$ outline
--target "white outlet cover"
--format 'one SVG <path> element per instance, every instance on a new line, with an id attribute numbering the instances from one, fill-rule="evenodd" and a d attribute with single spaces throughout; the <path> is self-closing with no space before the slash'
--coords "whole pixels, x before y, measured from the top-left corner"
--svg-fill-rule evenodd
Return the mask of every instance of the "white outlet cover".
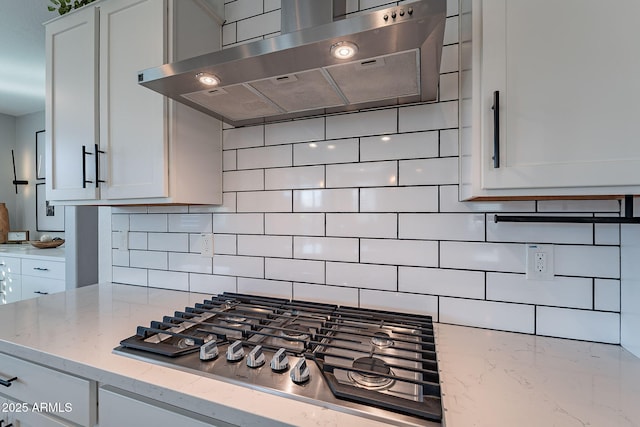
<path id="1" fill-rule="evenodd" d="M 554 246 L 551 244 L 526 244 L 526 280 L 549 281 L 554 280 Z M 542 254 L 542 258 L 544 258 L 544 264 L 541 271 L 536 267 L 541 264 L 536 260 L 540 258 L 535 256 L 538 254 Z"/>
<path id="2" fill-rule="evenodd" d="M 201 236 L 201 257 L 207 257 L 212 258 L 214 255 L 214 247 L 213 234 L 209 233 L 202 233 Z"/>

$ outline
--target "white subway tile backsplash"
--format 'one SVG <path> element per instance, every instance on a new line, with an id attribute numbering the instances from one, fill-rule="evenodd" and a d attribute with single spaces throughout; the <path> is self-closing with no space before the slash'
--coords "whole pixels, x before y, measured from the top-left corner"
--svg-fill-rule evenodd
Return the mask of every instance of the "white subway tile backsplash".
<path id="1" fill-rule="evenodd" d="M 148 213 L 148 207 L 146 206 L 112 206 L 111 209 L 112 214 L 144 214 Z"/>
<path id="2" fill-rule="evenodd" d="M 223 160 L 223 171 L 232 171 L 237 169 L 237 150 L 227 150 L 222 152 Z"/>
<path id="3" fill-rule="evenodd" d="M 222 233 L 253 234 L 263 234 L 264 230 L 264 214 L 260 213 L 222 213 L 213 215 L 213 221 L 212 228 L 214 233 Z"/>
<path id="4" fill-rule="evenodd" d="M 486 271 L 495 271 L 525 273 L 526 257 L 525 244 L 497 243 L 467 242 L 450 242 L 442 241 L 440 244 L 440 266 L 444 268 L 464 269 Z M 556 260 L 556 274 L 558 274 Z M 558 247 L 556 247 L 556 257 Z"/>
<path id="5" fill-rule="evenodd" d="M 581 276 L 616 279 L 620 278 L 620 250 L 619 246 L 598 246 L 556 245 L 554 249 L 554 267 L 556 275 Z"/>
<path id="6" fill-rule="evenodd" d="M 338 287 L 334 286 L 320 285 L 301 283 L 293 283 L 293 298 L 297 300 L 318 302 L 320 303 L 352 306 L 356 307 L 358 304 L 358 290 L 354 288 Z"/>
<path id="7" fill-rule="evenodd" d="M 398 166 L 396 161 L 389 161 L 385 162 L 376 162 L 326 165 L 326 183 L 328 188 L 347 187 L 393 186 L 397 185 Z"/>
<path id="8" fill-rule="evenodd" d="M 177 253 L 169 252 L 169 270 L 176 271 L 211 274 L 212 272 L 212 258 L 203 257 L 199 254 L 191 253 Z"/>
<path id="9" fill-rule="evenodd" d="M 594 244 L 598 245 L 620 245 L 620 225 L 614 224 L 595 224 Z"/>
<path id="10" fill-rule="evenodd" d="M 493 212 L 502 214 L 508 212 L 530 212 L 535 210 L 535 201 L 484 201 L 462 202 L 458 201 L 458 185 L 445 185 L 440 187 L 440 212 Z M 487 215 L 487 221 L 492 223 L 494 214 Z"/>
<path id="11" fill-rule="evenodd" d="M 447 0 L 447 9 L 446 16 L 448 17 L 456 15 L 458 15 L 459 11 L 459 1 L 455 0 Z"/>
<path id="12" fill-rule="evenodd" d="M 114 231 L 129 231 L 129 214 L 113 214 L 111 218 L 112 223 L 111 228 Z"/>
<path id="13" fill-rule="evenodd" d="M 399 161 L 399 185 L 433 185 L 458 184 L 458 158 L 450 158 L 425 159 L 415 160 L 407 160 Z"/>
<path id="14" fill-rule="evenodd" d="M 458 73 L 449 73 L 441 75 L 440 79 L 439 90 L 439 99 L 441 102 L 446 101 L 451 101 L 458 100 L 459 96 L 458 81 Z"/>
<path id="15" fill-rule="evenodd" d="M 223 130 L 223 150 L 263 146 L 264 144 L 264 131 L 263 127 L 257 126 L 252 127 L 244 127 L 227 129 Z"/>
<path id="16" fill-rule="evenodd" d="M 247 169 L 269 168 L 280 167 L 292 166 L 292 149 L 291 145 L 280 145 L 275 146 L 252 148 L 237 150 L 237 170 Z"/>
<path id="17" fill-rule="evenodd" d="M 236 246 L 236 234 L 214 234 L 214 254 L 234 255 L 237 253 Z M 201 245 L 202 239 L 201 234 L 190 234 L 190 252 L 195 253 L 201 253 Z"/>
<path id="18" fill-rule="evenodd" d="M 591 244 L 593 241 L 593 226 L 589 224 L 539 223 L 507 223 L 503 222 L 497 223 L 493 220 L 493 215 L 490 215 L 487 224 L 487 241 L 506 242 L 543 243 Z"/>
<path id="19" fill-rule="evenodd" d="M 264 0 L 264 11 L 267 12 L 277 9 L 281 8 L 281 0 Z"/>
<path id="20" fill-rule="evenodd" d="M 130 216 L 130 231 L 151 232 L 164 232 L 168 231 L 167 214 L 147 214 L 143 215 L 135 214 Z"/>
<path id="21" fill-rule="evenodd" d="M 620 342 L 619 326 L 620 320 L 620 315 L 616 313 L 590 311 L 550 307 L 537 307 L 536 316 L 536 334 L 557 337 L 577 339 L 592 341 L 615 344 Z"/>
<path id="22" fill-rule="evenodd" d="M 112 271 L 112 282 L 117 283 L 134 285 L 143 286 L 147 286 L 147 269 L 133 268 L 113 266 Z"/>
<path id="23" fill-rule="evenodd" d="M 432 268 L 408 267 L 399 267 L 399 282 L 398 291 L 405 292 L 438 295 L 478 299 L 484 299 L 485 295 L 485 281 L 483 272 L 459 270 L 452 270 Z"/>
<path id="24" fill-rule="evenodd" d="M 441 297 L 439 300 L 439 321 L 445 323 L 470 326 L 474 326 L 483 328 L 526 333 L 534 333 L 535 307 L 530 305 L 516 304 L 457 298 Z"/>
<path id="25" fill-rule="evenodd" d="M 236 43 L 237 41 L 237 27 L 236 22 L 230 22 L 225 24 L 222 28 L 222 45 L 225 46 Z"/>
<path id="26" fill-rule="evenodd" d="M 326 262 L 326 283 L 341 286 L 393 291 L 397 290 L 397 267 L 381 265 L 353 263 L 331 262 Z"/>
<path id="27" fill-rule="evenodd" d="M 438 321 L 438 297 L 434 296 L 410 294 L 407 293 L 360 289 L 360 307 L 379 310 L 404 312 L 413 314 L 433 316 L 433 321 Z"/>
<path id="28" fill-rule="evenodd" d="M 537 210 L 540 212 L 620 212 L 620 202 L 617 200 L 542 200 L 537 202 Z"/>
<path id="29" fill-rule="evenodd" d="M 382 238 L 397 238 L 397 214 L 377 214 L 355 213 L 326 213 L 326 235 L 338 237 L 359 237 Z"/>
<path id="30" fill-rule="evenodd" d="M 297 120 L 286 122 L 271 124 L 265 126 L 265 144 L 270 145 L 291 143 L 300 142 L 319 141 L 324 139 L 324 118 L 312 118 L 314 119 Z"/>
<path id="31" fill-rule="evenodd" d="M 264 276 L 264 259 L 260 257 L 225 255 L 215 255 L 213 258 L 213 274 L 220 275 L 240 276 L 244 277 L 263 278 Z"/>
<path id="32" fill-rule="evenodd" d="M 183 213 L 188 213 L 188 206 L 178 205 L 180 206 L 168 205 L 161 205 L 157 206 L 148 206 L 148 214 L 159 213 L 166 213 L 170 214 Z"/>
<path id="33" fill-rule="evenodd" d="M 271 279 L 300 282 L 315 283 L 321 284 L 325 282 L 325 262 L 321 261 L 309 260 L 269 258 L 265 258 L 265 278 Z"/>
<path id="34" fill-rule="evenodd" d="M 341 261 L 358 262 L 358 239 L 352 238 L 311 237 L 294 236 L 293 241 L 293 254 L 294 258 L 322 260 Z"/>
<path id="35" fill-rule="evenodd" d="M 201 213 L 203 214 L 171 214 L 168 216 L 169 228 L 168 227 L 169 232 L 196 233 L 204 233 L 212 231 L 212 214 Z"/>
<path id="36" fill-rule="evenodd" d="M 451 101 L 449 102 L 432 103 L 413 106 L 403 107 L 399 108 L 399 132 L 407 132 L 433 130 L 451 128 L 458 128 L 458 101 Z"/>
<path id="37" fill-rule="evenodd" d="M 154 251 L 189 252 L 189 235 L 185 233 L 148 233 L 148 249 Z"/>
<path id="38" fill-rule="evenodd" d="M 292 213 L 288 214 L 268 213 L 265 216 L 265 234 L 288 235 L 296 235 L 319 236 L 324 235 L 324 214 L 318 213 Z"/>
<path id="39" fill-rule="evenodd" d="M 273 280 L 257 279 L 245 278 L 239 277 L 237 287 L 239 293 L 244 293 L 270 297 L 291 299 L 292 295 L 292 288 L 293 286 L 291 282 Z"/>
<path id="40" fill-rule="evenodd" d="M 620 312 L 621 307 L 621 286 L 619 280 L 603 279 L 594 279 L 594 307 L 596 310 Z"/>
<path id="41" fill-rule="evenodd" d="M 168 267 L 168 258 L 166 252 L 146 251 L 130 250 L 130 266 L 137 268 L 159 269 L 166 270 Z"/>
<path id="42" fill-rule="evenodd" d="M 388 134 L 397 132 L 397 109 L 385 109 L 380 110 L 343 114 L 326 117 L 326 135 L 327 139 L 333 139 L 375 135 Z"/>
<path id="43" fill-rule="evenodd" d="M 444 46 L 442 50 L 440 73 L 447 73 L 459 71 L 458 60 L 458 47 L 460 47 L 456 44 L 452 45 Z"/>
<path id="44" fill-rule="evenodd" d="M 129 249 L 132 250 L 136 249 L 139 250 L 148 250 L 148 233 L 142 232 L 129 232 Z"/>
<path id="45" fill-rule="evenodd" d="M 458 156 L 458 129 L 447 129 L 440 131 L 440 157 Z"/>
<path id="46" fill-rule="evenodd" d="M 324 166 L 306 166 L 304 167 L 278 168 L 265 170 L 264 174 L 265 178 L 265 190 L 280 189 L 300 189 L 325 188 L 325 175 Z"/>
<path id="47" fill-rule="evenodd" d="M 210 295 L 214 295 L 226 292 L 237 292 L 236 281 L 237 281 L 236 277 L 230 276 L 222 276 L 205 274 L 189 273 L 189 291 L 192 292 L 202 293 Z"/>
<path id="48" fill-rule="evenodd" d="M 458 43 L 458 38 L 459 28 L 458 24 L 459 20 L 458 21 L 458 16 L 447 17 L 445 24 L 445 29 L 444 34 L 443 45 L 448 45 Z"/>
<path id="49" fill-rule="evenodd" d="M 148 277 L 148 286 L 150 287 L 168 289 L 183 291 L 189 291 L 189 277 L 187 273 L 168 271 L 149 270 Z"/>
<path id="50" fill-rule="evenodd" d="M 325 164 L 354 162 L 358 162 L 358 139 L 353 138 L 349 139 L 345 139 L 304 143 L 295 144 L 293 147 L 294 165 L 298 166 L 303 165 Z"/>
<path id="51" fill-rule="evenodd" d="M 223 172 L 223 191 L 227 192 L 232 191 L 240 191 L 263 190 L 265 187 L 265 180 L 264 176 L 265 174 L 263 170 L 244 170 L 242 171 L 231 171 Z"/>
<path id="52" fill-rule="evenodd" d="M 438 186 L 427 186 L 419 187 L 414 187 L 373 188 L 360 189 L 360 212 L 438 212 Z"/>
<path id="53" fill-rule="evenodd" d="M 204 213 L 227 212 L 236 212 L 236 193 L 231 193 L 223 193 L 223 201 L 221 205 L 193 205 L 189 206 L 189 213 Z"/>
<path id="54" fill-rule="evenodd" d="M 243 192 L 237 193 L 237 212 L 291 212 L 292 208 L 292 192 L 289 190 L 284 190 L 282 191 Z"/>
<path id="55" fill-rule="evenodd" d="M 293 193 L 293 212 L 358 212 L 358 189 L 321 189 L 319 190 L 295 190 Z"/>
<path id="56" fill-rule="evenodd" d="M 367 263 L 416 266 L 428 266 L 435 267 L 438 263 L 438 243 L 434 241 L 404 240 L 389 239 L 360 239 L 360 262 Z"/>
<path id="57" fill-rule="evenodd" d="M 556 276 L 553 281 L 543 281 L 527 280 L 525 275 L 521 274 L 497 273 L 487 273 L 487 299 L 505 302 L 510 302 L 589 309 L 593 307 L 593 296 L 592 279 L 588 278 L 562 277 Z"/>
<path id="58" fill-rule="evenodd" d="M 263 13 L 263 2 L 252 0 L 237 0 L 225 4 L 224 13 L 225 11 L 225 19 L 229 22 L 234 22 Z"/>
<path id="59" fill-rule="evenodd" d="M 484 214 L 445 214 L 432 213 L 426 214 L 401 213 L 399 216 L 399 238 L 406 238 L 435 240 L 449 240 L 480 241 L 484 240 L 485 226 L 485 218 Z"/>
<path id="60" fill-rule="evenodd" d="M 276 236 L 254 235 L 240 235 L 237 237 L 238 253 L 240 255 L 246 255 L 271 257 L 292 258 L 292 247 L 293 245 L 291 236 Z"/>
<path id="61" fill-rule="evenodd" d="M 115 249 L 113 249 L 112 252 L 112 264 L 113 266 L 117 266 L 128 267 L 129 265 L 129 251 L 123 251 Z"/>
<path id="62" fill-rule="evenodd" d="M 438 131 L 429 131 L 427 132 L 419 132 L 369 137 L 360 138 L 360 161 L 366 161 L 388 160 L 438 157 Z"/>
<path id="63" fill-rule="evenodd" d="M 237 36 L 238 40 L 247 40 L 258 37 L 266 34 L 279 32 L 281 27 L 281 15 L 279 10 L 270 12 L 237 22 Z"/>

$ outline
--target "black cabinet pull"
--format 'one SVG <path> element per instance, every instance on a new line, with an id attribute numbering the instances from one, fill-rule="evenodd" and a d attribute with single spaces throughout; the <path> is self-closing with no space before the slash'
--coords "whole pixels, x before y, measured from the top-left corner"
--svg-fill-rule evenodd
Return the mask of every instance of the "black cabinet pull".
<path id="1" fill-rule="evenodd" d="M 9 387 L 11 386 L 13 381 L 17 380 L 17 377 L 15 377 L 8 379 L 4 379 L 0 378 L 0 385 L 7 387 Z"/>
<path id="2" fill-rule="evenodd" d="M 494 91 L 493 95 L 494 101 L 492 108 L 493 112 L 494 136 L 493 148 L 494 152 L 493 158 L 493 164 L 494 168 L 500 168 L 500 136 L 499 113 L 499 91 Z"/>
<path id="3" fill-rule="evenodd" d="M 37 267 L 33 267 L 34 270 L 39 271 L 49 271 L 49 269 L 47 268 Z"/>
<path id="4" fill-rule="evenodd" d="M 86 177 L 86 156 L 88 155 L 92 155 L 94 154 L 86 151 L 86 147 L 84 144 L 82 147 L 82 180 L 83 180 L 82 184 L 82 188 L 86 188 L 86 184 L 89 183 L 93 183 L 93 181 L 87 180 Z"/>
<path id="5" fill-rule="evenodd" d="M 34 291 L 34 293 L 41 295 L 47 295 L 50 293 L 46 292 L 38 291 Z"/>
<path id="6" fill-rule="evenodd" d="M 95 159 L 95 170 L 96 176 L 95 187 L 97 188 L 99 187 L 99 183 L 103 183 L 106 181 L 98 179 L 100 175 L 99 172 L 99 154 L 103 154 L 106 152 L 99 150 L 98 144 L 94 144 L 95 154 L 96 152 Z"/>

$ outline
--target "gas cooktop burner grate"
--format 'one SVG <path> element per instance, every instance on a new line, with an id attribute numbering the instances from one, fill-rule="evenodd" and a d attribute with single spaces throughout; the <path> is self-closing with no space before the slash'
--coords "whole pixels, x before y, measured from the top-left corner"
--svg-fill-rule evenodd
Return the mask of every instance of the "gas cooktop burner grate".
<path id="1" fill-rule="evenodd" d="M 158 321 L 152 321 L 148 327 L 138 326 L 136 334 L 122 341 L 116 352 L 169 366 L 236 383 L 251 377 L 249 386 L 339 408 L 394 422 L 405 419 L 407 425 L 422 425 L 426 421 L 439 423 L 441 419 L 440 387 L 432 321 L 430 317 L 238 294 L 225 293 L 203 301 Z"/>

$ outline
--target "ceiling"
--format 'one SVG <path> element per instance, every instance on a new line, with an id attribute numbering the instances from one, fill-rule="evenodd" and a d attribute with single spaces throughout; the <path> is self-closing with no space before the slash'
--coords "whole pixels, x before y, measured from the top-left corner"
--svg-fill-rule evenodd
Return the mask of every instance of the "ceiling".
<path id="1" fill-rule="evenodd" d="M 47 8 L 51 0 L 0 0 L 0 67 L 0 114 L 17 116 L 45 110 L 45 32 L 42 23 L 47 21 L 57 16 L 57 12 L 50 12 Z"/>

